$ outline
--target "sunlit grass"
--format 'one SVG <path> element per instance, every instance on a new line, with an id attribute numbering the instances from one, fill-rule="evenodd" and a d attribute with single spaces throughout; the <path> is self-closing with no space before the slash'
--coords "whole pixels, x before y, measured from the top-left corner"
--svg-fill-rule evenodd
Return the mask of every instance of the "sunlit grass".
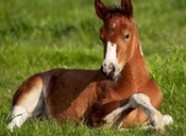
<path id="1" fill-rule="evenodd" d="M 96 16 L 94 9 L 94 1 L 76 0 L 63 0 L 59 1 L 47 0 L 17 0 L 15 1 L 1 0 L 0 5 L 0 135 L 12 135 L 6 128 L 6 122 L 11 106 L 11 100 L 14 93 L 23 80 L 33 74 L 58 67 L 72 68 L 95 69 L 99 68 L 101 63 L 103 54 L 102 44 L 99 40 L 99 29 L 102 23 Z M 136 21 L 145 56 L 149 66 L 149 70 L 151 74 L 157 81 L 160 85 L 164 94 L 164 100 L 160 110 L 164 113 L 172 114 L 174 120 L 174 124 L 167 128 L 164 135 L 170 136 L 171 135 L 182 135 L 186 134 L 185 128 L 186 124 L 185 114 L 186 110 L 186 45 L 185 37 L 186 35 L 186 17 L 184 13 L 186 13 L 186 0 L 181 0 L 177 1 L 173 0 L 159 0 L 153 1 L 137 0 L 133 0 L 135 21 Z M 133 135 L 138 136 L 145 135 L 149 136 L 156 135 L 160 134 L 153 131 L 142 131 L 137 129 L 127 132 L 120 132 L 115 129 L 96 128 L 89 128 L 83 124 L 75 125 L 70 123 L 58 124 L 46 120 L 42 121 L 31 119 L 24 124 L 22 128 L 16 129 L 13 135 L 46 135 L 44 136 L 63 135 L 69 136 L 73 135 L 86 136 L 98 135 L 102 136 L 125 135 Z M 110 0 L 105 0 L 107 4 L 114 2 Z M 119 0 L 115 1 L 119 4 Z"/>

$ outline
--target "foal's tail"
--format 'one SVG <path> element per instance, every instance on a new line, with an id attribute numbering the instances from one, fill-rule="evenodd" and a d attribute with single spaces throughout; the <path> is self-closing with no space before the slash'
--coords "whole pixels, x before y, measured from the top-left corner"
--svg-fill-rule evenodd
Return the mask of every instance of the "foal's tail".
<path id="1" fill-rule="evenodd" d="M 29 78 L 24 82 L 16 92 L 13 99 L 13 105 L 11 113 L 9 118 L 9 122 L 7 128 L 11 130 L 12 132 L 15 127 L 20 127 L 26 120 L 27 119 L 32 116 L 36 116 L 43 113 L 44 105 L 44 93 L 46 89 L 46 84 L 44 83 L 44 79 L 42 78 L 42 74 L 38 74 Z"/>

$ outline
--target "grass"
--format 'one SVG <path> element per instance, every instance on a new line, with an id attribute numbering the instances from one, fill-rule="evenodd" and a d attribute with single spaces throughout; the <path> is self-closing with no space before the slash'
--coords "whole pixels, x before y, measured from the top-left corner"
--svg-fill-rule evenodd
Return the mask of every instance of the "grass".
<path id="1" fill-rule="evenodd" d="M 60 125 L 54 122 L 44 121 L 40 121 L 33 119 L 26 122 L 22 128 L 18 129 L 12 134 L 6 129 L 6 120 L 10 110 L 12 97 L 17 88 L 24 79 L 33 74 L 39 72 L 58 67 L 92 69 L 99 68 L 102 61 L 102 54 L 103 50 L 100 42 L 98 38 L 99 29 L 102 23 L 95 15 L 94 6 L 94 1 L 80 0 L 65 0 L 61 1 L 45 0 L 18 0 L 14 1 L 2 0 L 0 2 L 0 92 L 0 135 L 43 135 L 47 136 L 58 135 L 70 136 L 73 135 L 80 136 L 84 135 L 87 136 L 101 135 L 99 136 L 130 135 L 139 136 L 143 135 L 152 136 L 157 136 L 161 134 L 150 130 L 146 131 L 142 131 L 137 129 L 127 132 L 120 132 L 115 129 L 98 128 L 98 129 L 89 128 L 81 124 L 75 126 L 69 123 L 65 123 Z M 186 108 L 186 43 L 185 39 L 186 33 L 186 8 L 186 0 L 181 0 L 177 1 L 173 0 L 160 0 L 152 1 L 138 0 L 133 0 L 134 14 L 145 56 L 148 62 L 150 72 L 160 85 L 164 94 L 164 100 L 160 110 L 164 113 L 171 114 L 174 120 L 174 124 L 168 127 L 163 135 L 168 136 L 181 136 L 186 135 L 186 120 L 185 116 Z M 104 0 L 105 3 L 112 4 L 112 0 Z M 119 4 L 119 0 L 115 1 Z"/>

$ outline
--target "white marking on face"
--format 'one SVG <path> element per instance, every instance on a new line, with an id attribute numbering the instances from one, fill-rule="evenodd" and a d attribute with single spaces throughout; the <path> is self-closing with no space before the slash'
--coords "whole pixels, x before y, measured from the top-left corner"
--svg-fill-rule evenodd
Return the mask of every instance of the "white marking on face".
<path id="1" fill-rule="evenodd" d="M 110 74 L 108 73 L 112 72 L 113 68 L 109 66 L 113 65 L 114 67 L 113 79 L 116 80 L 120 72 L 122 67 L 119 65 L 117 58 L 117 46 L 116 44 L 109 41 L 107 43 L 107 47 L 106 51 L 105 58 L 102 65 L 103 67 L 103 72 L 107 73 L 105 74 Z"/>
<path id="2" fill-rule="evenodd" d="M 117 64 L 116 49 L 116 44 L 112 43 L 109 41 L 107 43 L 107 48 L 105 58 L 103 62 L 103 64 L 108 64 L 113 63 L 114 65 Z"/>

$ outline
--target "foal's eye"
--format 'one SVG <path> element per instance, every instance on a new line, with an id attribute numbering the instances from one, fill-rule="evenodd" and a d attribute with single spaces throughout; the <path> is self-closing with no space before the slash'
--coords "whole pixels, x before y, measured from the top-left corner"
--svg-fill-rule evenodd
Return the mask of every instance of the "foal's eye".
<path id="1" fill-rule="evenodd" d="M 123 40 L 128 41 L 130 37 L 130 33 L 127 33 L 123 35 Z"/>
<path id="2" fill-rule="evenodd" d="M 127 34 L 123 37 L 126 39 L 128 39 L 130 35 L 128 34 Z"/>

